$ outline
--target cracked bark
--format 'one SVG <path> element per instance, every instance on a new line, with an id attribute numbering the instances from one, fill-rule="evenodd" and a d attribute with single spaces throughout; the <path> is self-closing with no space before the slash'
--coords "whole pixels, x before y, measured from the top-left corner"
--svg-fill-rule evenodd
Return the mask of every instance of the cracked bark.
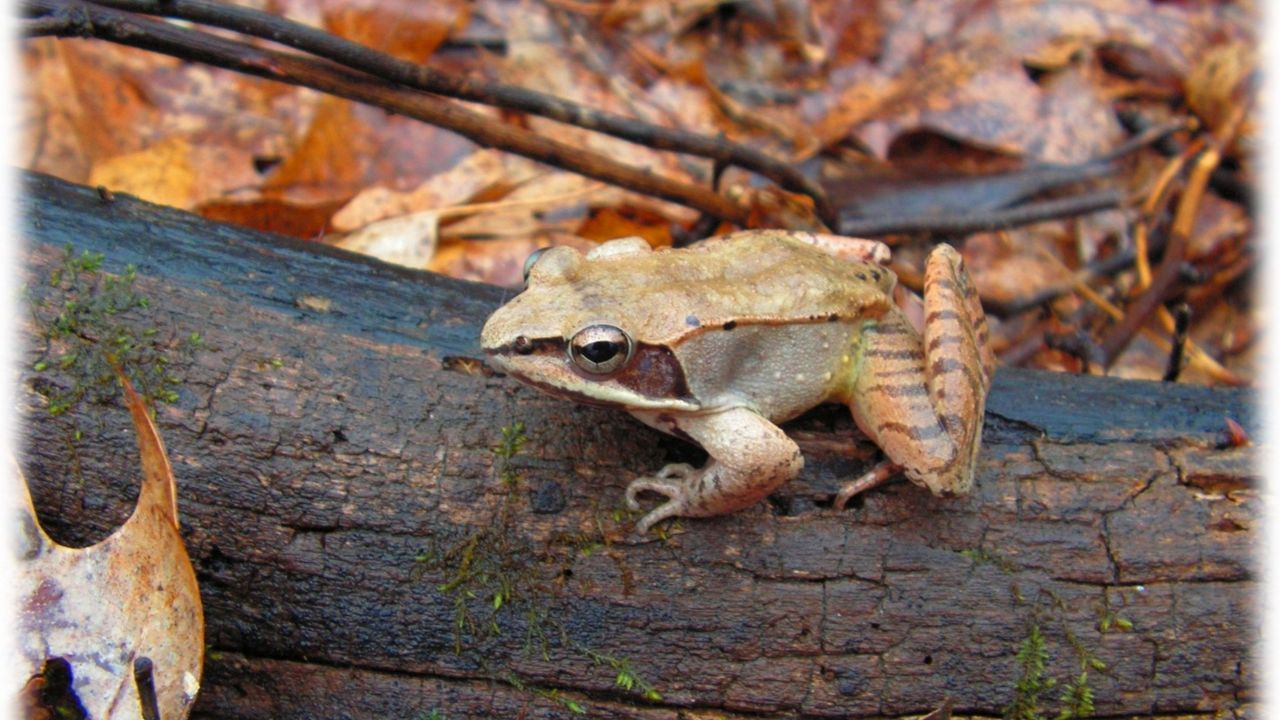
<path id="1" fill-rule="evenodd" d="M 1251 448 L 1223 449 L 1226 416 L 1257 433 L 1256 408 L 1248 392 L 1003 370 L 991 395 L 977 491 L 971 497 L 944 501 L 902 482 L 874 491 L 837 516 L 823 507 L 840 483 L 876 459 L 840 408 L 820 409 L 787 426 L 806 454 L 805 473 L 765 503 L 729 517 L 680 523 L 666 540 L 627 543 L 621 499 L 627 481 L 670 460 L 698 458 L 687 446 L 649 431 L 619 412 L 566 404 L 468 368 L 480 323 L 506 291 L 388 267 L 328 249 L 223 226 L 121 197 L 107 203 L 91 190 L 31 175 L 21 205 L 26 275 L 36 297 L 65 245 L 104 253 L 109 272 L 133 262 L 152 305 L 144 322 L 179 336 L 201 332 L 205 347 L 180 368 L 180 399 L 158 413 L 179 482 L 181 517 L 205 603 L 209 653 L 196 718 L 426 717 L 571 717 L 570 702 L 601 718 L 669 718 L 707 710 L 724 717 L 845 717 L 918 715 L 952 699 L 957 713 L 997 714 L 1014 698 L 1016 648 L 1035 622 L 1048 641 L 1048 674 L 1065 683 L 1089 656 L 1106 664 L 1088 675 L 1099 715 L 1243 713 L 1255 702 L 1256 572 L 1253 563 L 1261 528 Z M 85 436 L 70 452 L 68 422 L 40 411 L 26 374 L 23 459 L 41 517 L 59 539 L 83 543 L 102 538 L 131 510 L 136 464 L 124 414 L 107 411 L 76 417 Z M 419 554 L 457 546 L 487 527 L 517 569 L 513 590 L 487 634 L 493 587 L 472 583 L 477 633 L 465 632 L 455 653 L 456 607 L 445 572 L 425 572 Z M 498 478 L 500 428 L 523 420 L 528 441 L 511 463 L 520 485 L 510 492 Z M 651 703 L 616 686 L 618 660 L 663 695 Z M 1044 697 L 1046 713 L 1057 711 L 1057 689 Z"/>

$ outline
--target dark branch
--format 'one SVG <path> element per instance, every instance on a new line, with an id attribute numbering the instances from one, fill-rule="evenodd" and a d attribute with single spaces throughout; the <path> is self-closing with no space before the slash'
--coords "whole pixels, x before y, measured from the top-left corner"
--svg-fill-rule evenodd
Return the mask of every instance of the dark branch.
<path id="1" fill-rule="evenodd" d="M 1125 199 L 1123 192 L 1115 188 L 1063 198 L 1023 204 L 1009 209 L 961 215 L 928 215 L 912 217 L 856 218 L 840 223 L 839 231 L 843 234 L 855 236 L 872 236 L 905 233 L 927 232 L 937 234 L 960 235 L 974 232 L 1004 229 L 1048 220 L 1072 217 L 1121 206 Z"/>
<path id="2" fill-rule="evenodd" d="M 447 74 L 427 66 L 405 61 L 315 28 L 257 10 L 205 0 L 95 0 L 95 5 L 189 20 L 276 42 L 369 74 L 424 91 L 523 112 L 606 134 L 650 147 L 704 157 L 760 174 L 785 188 L 813 197 L 819 215 L 829 221 L 835 215 L 822 188 L 791 166 L 754 149 L 712 137 L 656 125 L 587 107 L 571 101 L 524 88 Z"/>
<path id="3" fill-rule="evenodd" d="M 259 48 L 239 42 L 89 4 L 64 0 L 31 0 L 23 5 L 27 13 L 40 15 L 22 30 L 29 35 L 38 28 L 41 34 L 98 38 L 298 86 L 303 86 L 378 107 L 451 130 L 482 146 L 493 147 L 612 184 L 690 207 L 742 225 L 747 218 L 745 209 L 711 190 L 682 183 L 622 164 L 577 146 L 548 139 L 491 119 L 446 100 L 325 61 Z"/>

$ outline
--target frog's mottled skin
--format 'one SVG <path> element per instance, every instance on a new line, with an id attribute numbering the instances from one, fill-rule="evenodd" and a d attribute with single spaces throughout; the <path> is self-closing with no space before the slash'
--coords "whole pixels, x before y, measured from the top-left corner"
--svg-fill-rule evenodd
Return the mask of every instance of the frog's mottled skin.
<path id="1" fill-rule="evenodd" d="M 776 425 L 822 402 L 847 403 L 859 427 L 883 449 L 891 463 L 846 486 L 836 505 L 898 470 L 938 494 L 966 493 L 971 487 L 992 363 L 984 315 L 957 253 L 947 245 L 937 246 L 926 264 L 923 337 L 890 300 L 896 277 L 880 264 L 888 259 L 888 248 L 874 241 L 787 231 L 744 231 L 684 249 L 652 251 L 639 237 L 605 243 L 584 256 L 571 248 L 552 248 L 537 258 L 529 271 L 526 290 L 492 315 L 482 331 L 482 344 L 496 366 L 545 392 L 579 401 L 622 407 L 647 424 L 700 444 L 712 457 L 702 469 L 677 463 L 631 483 L 626 496 L 634 508 L 639 491 L 654 491 L 669 498 L 637 524 L 641 533 L 665 517 L 717 515 L 750 506 L 796 475 L 804 464 L 798 448 Z M 575 355 L 568 349 L 604 340 Z"/>

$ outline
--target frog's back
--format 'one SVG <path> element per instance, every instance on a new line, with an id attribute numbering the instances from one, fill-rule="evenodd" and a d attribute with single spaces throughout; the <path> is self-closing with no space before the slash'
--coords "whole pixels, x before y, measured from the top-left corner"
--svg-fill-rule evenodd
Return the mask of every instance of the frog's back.
<path id="1" fill-rule="evenodd" d="M 839 259 L 784 232 L 750 231 L 708 240 L 688 248 L 655 252 L 635 259 L 624 290 L 606 268 L 607 260 L 578 289 L 596 297 L 595 307 L 608 308 L 631 320 L 633 332 L 648 338 L 671 338 L 726 325 L 853 321 L 882 314 L 891 305 L 890 295 L 897 278 L 887 269 L 876 264 Z"/>

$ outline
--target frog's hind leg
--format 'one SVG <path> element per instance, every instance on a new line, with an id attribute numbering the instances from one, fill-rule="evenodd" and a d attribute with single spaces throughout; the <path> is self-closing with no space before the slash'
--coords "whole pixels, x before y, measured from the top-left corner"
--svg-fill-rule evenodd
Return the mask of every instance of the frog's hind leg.
<path id="1" fill-rule="evenodd" d="M 966 493 L 972 487 L 974 467 L 980 445 L 986 398 L 994 368 L 994 357 L 989 345 L 989 331 L 979 298 L 970 281 L 959 253 L 949 245 L 939 244 L 931 253 L 926 265 L 924 302 L 925 318 L 923 336 L 929 396 L 947 435 L 954 441 L 958 454 L 954 471 L 945 472 L 945 478 L 926 479 L 926 483 L 935 494 Z"/>
<path id="2" fill-rule="evenodd" d="M 862 335 L 857 376 L 852 387 L 850 406 L 857 424 L 887 454 L 889 462 L 846 486 L 836 498 L 837 508 L 855 494 L 888 478 L 896 465 L 913 481 L 940 495 L 964 494 L 971 488 L 993 358 L 987 346 L 987 329 L 978 299 L 964 271 L 959 254 L 949 246 L 939 245 L 930 256 L 925 271 L 924 336 L 917 334 L 903 314 L 894 310 L 868 326 Z"/>

